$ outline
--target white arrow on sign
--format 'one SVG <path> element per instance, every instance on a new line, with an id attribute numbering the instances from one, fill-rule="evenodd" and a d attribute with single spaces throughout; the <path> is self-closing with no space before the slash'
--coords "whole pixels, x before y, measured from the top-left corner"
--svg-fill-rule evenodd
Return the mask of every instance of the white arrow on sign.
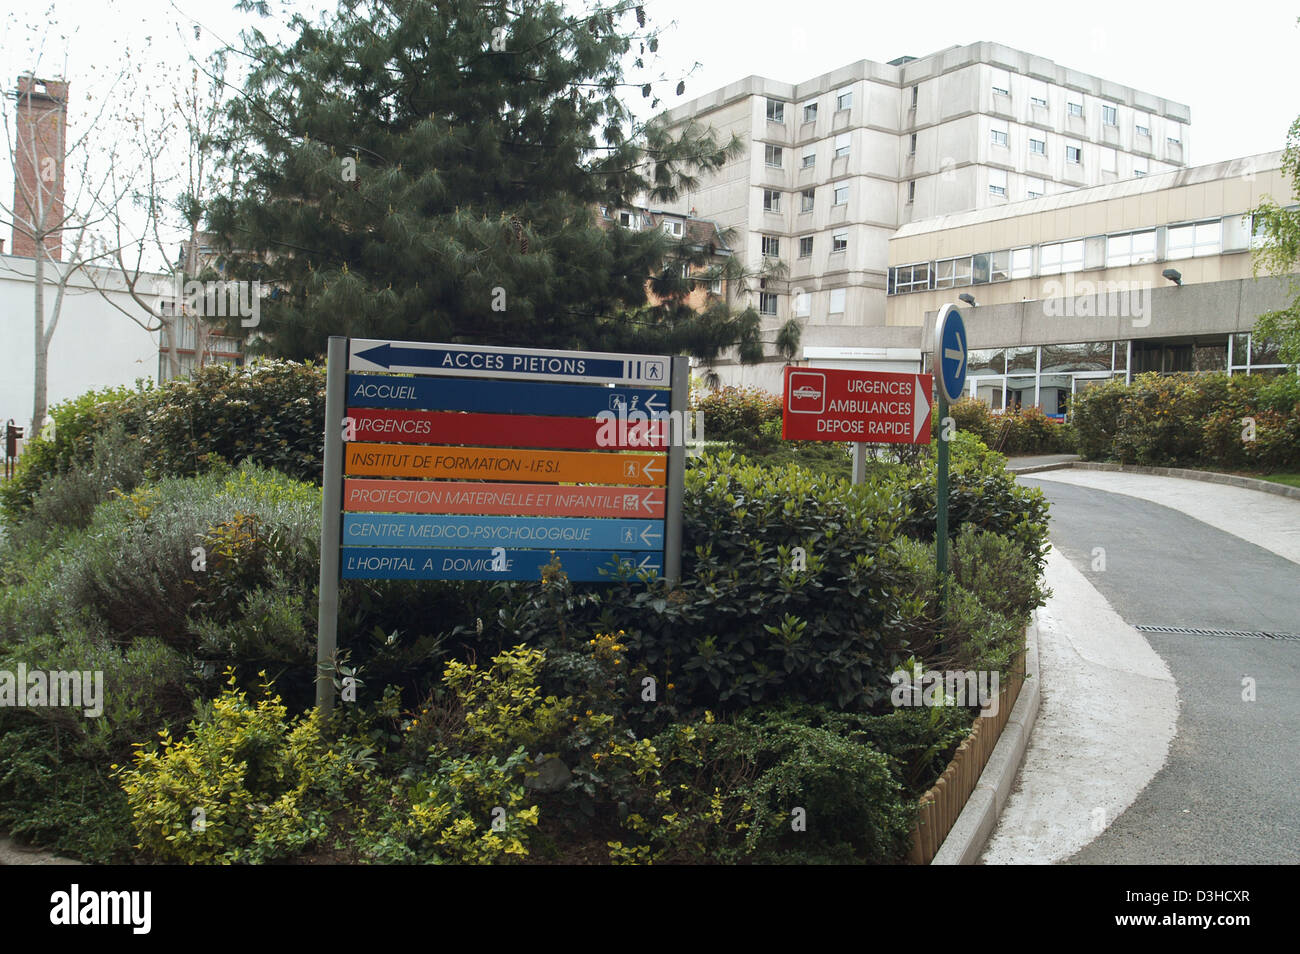
<path id="1" fill-rule="evenodd" d="M 949 348 L 944 348 L 944 358 L 950 360 L 956 360 L 958 363 L 955 374 L 961 374 L 966 352 L 964 343 L 959 332 L 955 335 L 962 350 L 956 350 Z"/>
<path id="2" fill-rule="evenodd" d="M 654 466 L 659 461 L 656 459 L 652 459 L 645 464 L 643 468 L 643 475 L 648 479 L 652 479 L 653 475 L 662 472 L 662 468 L 655 469 Z"/>
<path id="3" fill-rule="evenodd" d="M 918 442 L 922 425 L 929 416 L 930 412 L 930 406 L 926 399 L 921 378 L 917 376 L 915 387 L 916 400 L 914 406 L 914 428 L 912 442 Z"/>
<path id="4" fill-rule="evenodd" d="M 659 400 L 659 396 L 657 394 L 652 396 L 646 401 L 645 406 L 650 413 L 656 413 L 657 411 L 656 405 Z"/>
<path id="5" fill-rule="evenodd" d="M 660 564 L 656 563 L 651 564 L 648 561 L 652 558 L 648 555 L 644 557 L 638 565 L 638 570 L 660 570 Z"/>
<path id="6" fill-rule="evenodd" d="M 651 533 L 652 526 L 646 526 L 640 534 L 643 543 L 650 544 L 650 538 L 660 539 L 661 535 L 659 532 Z"/>
<path id="7" fill-rule="evenodd" d="M 654 495 L 654 491 L 649 491 L 641 501 L 643 506 L 648 512 L 653 513 L 653 508 L 651 505 Z"/>

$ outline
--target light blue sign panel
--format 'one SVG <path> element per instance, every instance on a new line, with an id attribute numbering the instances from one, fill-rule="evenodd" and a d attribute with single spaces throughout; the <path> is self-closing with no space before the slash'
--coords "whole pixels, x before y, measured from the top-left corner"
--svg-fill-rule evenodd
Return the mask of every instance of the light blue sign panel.
<path id="1" fill-rule="evenodd" d="M 936 332 L 936 366 L 939 370 L 940 384 L 948 401 L 955 401 L 961 398 L 964 387 L 967 367 L 967 335 L 960 312 L 950 305 L 946 305 L 938 314 Z"/>
<path id="2" fill-rule="evenodd" d="M 662 550 L 664 521 L 578 518 L 503 517 L 408 514 L 346 514 L 343 519 L 343 543 L 347 546 L 382 547 L 506 547 L 554 549 Z"/>
<path id="3" fill-rule="evenodd" d="M 461 580 L 540 580 L 542 569 L 552 558 L 551 550 L 493 548 L 451 549 L 346 547 L 341 548 L 341 578 L 348 579 Z M 662 574 L 662 554 L 633 551 L 581 550 L 577 551 L 557 551 L 556 556 L 569 579 L 576 582 L 609 582 L 617 571 L 616 560 L 625 561 L 637 569 Z"/>
<path id="4" fill-rule="evenodd" d="M 669 411 L 669 391 L 655 389 L 468 379 L 349 374 L 347 381 L 347 406 L 354 407 L 439 411 L 458 411 L 593 418 L 605 411 L 629 415 L 635 410 L 649 414 Z"/>

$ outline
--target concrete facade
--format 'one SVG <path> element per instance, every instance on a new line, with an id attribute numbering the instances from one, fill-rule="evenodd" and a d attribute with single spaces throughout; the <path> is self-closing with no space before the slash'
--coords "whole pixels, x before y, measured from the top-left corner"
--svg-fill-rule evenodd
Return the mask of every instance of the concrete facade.
<path id="1" fill-rule="evenodd" d="M 877 330 L 887 324 L 886 289 L 890 239 L 899 227 L 911 221 L 962 210 L 998 207 L 1041 191 L 1045 195 L 1183 167 L 1188 150 L 1188 107 L 1062 67 L 1042 58 L 993 43 L 978 43 L 884 64 L 863 60 L 795 85 L 753 76 L 702 96 L 665 114 L 677 129 L 691 122 L 712 127 L 723 142 L 734 134 L 747 145 L 743 155 L 680 199 L 679 208 L 737 230 L 736 253 L 756 268 L 765 262 L 783 264 L 787 275 L 761 290 L 775 295 L 775 311 L 763 314 L 766 339 L 791 318 L 801 323 L 805 345 L 885 346 Z M 779 367 L 739 368 L 724 360 L 717 367 L 729 384 L 779 381 Z M 760 288 L 750 289 L 757 308 Z"/>
<path id="2" fill-rule="evenodd" d="M 887 318 L 897 347 L 909 342 L 929 355 L 936 312 L 947 302 L 960 303 L 969 337 L 968 392 L 1000 409 L 1013 403 L 1037 404 L 1050 414 L 1066 413 L 1070 396 L 1097 381 L 1151 371 L 1214 371 L 1276 373 L 1283 368 L 1273 347 L 1250 334 L 1260 313 L 1283 307 L 1290 299 L 1290 279 L 1253 275 L 1253 210 L 1266 196 L 1286 207 L 1297 201 L 1276 152 L 986 209 L 940 217 L 902 227 L 891 242 Z M 975 298 L 975 306 L 959 301 L 962 294 Z"/>

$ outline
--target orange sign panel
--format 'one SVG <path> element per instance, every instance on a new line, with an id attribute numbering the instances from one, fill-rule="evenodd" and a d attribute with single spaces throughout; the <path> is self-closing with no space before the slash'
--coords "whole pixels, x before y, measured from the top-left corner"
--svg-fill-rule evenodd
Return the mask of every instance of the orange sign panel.
<path id="1" fill-rule="evenodd" d="M 525 481 L 530 482 L 573 482 L 615 484 L 639 486 L 662 486 L 666 484 L 666 455 L 434 446 L 399 445 L 357 442 L 346 445 L 345 475 Z"/>

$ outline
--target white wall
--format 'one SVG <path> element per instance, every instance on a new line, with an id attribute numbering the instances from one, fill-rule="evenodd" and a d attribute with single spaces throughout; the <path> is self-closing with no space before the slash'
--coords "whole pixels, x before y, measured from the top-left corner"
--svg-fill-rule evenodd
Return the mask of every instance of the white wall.
<path id="1" fill-rule="evenodd" d="M 113 385 L 133 385 L 137 378 L 157 379 L 160 333 L 147 331 L 112 306 L 82 275 L 71 280 L 63 301 L 60 318 L 49 348 L 47 403 L 51 406 L 87 391 Z M 0 254 L 0 424 L 12 417 L 18 425 L 30 428 L 34 394 L 34 348 L 33 259 Z M 123 291 L 109 291 L 112 299 L 151 327 L 158 325 Z M 57 289 L 46 284 L 46 314 L 52 315 Z M 102 285 L 112 280 L 112 275 L 98 269 L 96 281 Z M 139 285 L 153 292 L 155 276 L 149 275 Z M 151 293 L 147 299 L 151 304 L 157 300 Z"/>

